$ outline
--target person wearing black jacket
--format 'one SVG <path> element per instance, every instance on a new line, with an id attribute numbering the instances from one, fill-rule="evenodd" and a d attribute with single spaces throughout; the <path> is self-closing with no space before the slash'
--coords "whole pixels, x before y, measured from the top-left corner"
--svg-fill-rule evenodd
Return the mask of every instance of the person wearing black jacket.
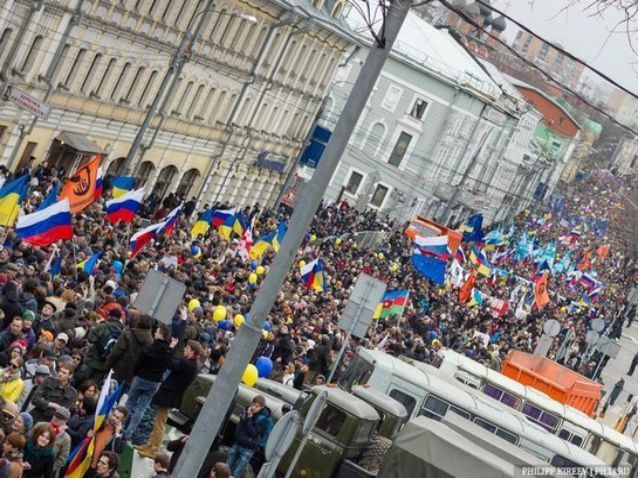
<path id="1" fill-rule="evenodd" d="M 271 421 L 271 413 L 266 404 L 265 397 L 258 395 L 254 397 L 251 405 L 244 411 L 236 428 L 235 435 L 235 442 L 228 454 L 227 462 L 234 478 L 243 478 L 245 469 L 257 451 L 264 446 L 265 437 L 269 435 L 269 426 Z"/>
<path id="2" fill-rule="evenodd" d="M 153 429 L 147 443 L 135 448 L 140 455 L 149 458 L 154 458 L 158 452 L 163 440 L 167 421 L 171 409 L 180 407 L 185 392 L 197 375 L 199 370 L 198 359 L 204 353 L 201 344 L 194 340 L 188 340 L 183 352 L 183 357 L 175 359 L 169 368 L 172 373 L 163 381 L 151 402 L 157 407 L 153 423 Z"/>
<path id="3" fill-rule="evenodd" d="M 161 384 L 163 374 L 173 361 L 174 349 L 178 340 L 176 338 L 170 345 L 169 341 L 171 333 L 170 328 L 164 324 L 159 324 L 154 334 L 154 339 L 152 343 L 142 348 L 134 367 L 134 376 L 126 406 L 130 413 L 130 421 L 125 431 L 125 438 L 130 439 L 137 429 L 145 411 Z"/>

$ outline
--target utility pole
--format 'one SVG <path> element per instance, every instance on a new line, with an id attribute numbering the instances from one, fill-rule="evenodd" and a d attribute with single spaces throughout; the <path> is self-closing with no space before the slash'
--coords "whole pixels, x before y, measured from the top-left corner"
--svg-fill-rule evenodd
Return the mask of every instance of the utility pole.
<path id="1" fill-rule="evenodd" d="M 168 89 L 169 84 L 173 76 L 179 77 L 185 64 L 188 62 L 190 53 L 193 49 L 194 43 L 198 38 L 202 29 L 207 23 L 215 5 L 214 0 L 208 0 L 204 9 L 195 15 L 201 15 L 194 32 L 191 31 L 192 24 L 188 26 L 174 55 L 170 65 L 152 102 L 129 150 L 123 166 L 124 175 L 130 174 L 133 161 L 153 118 L 156 114 L 159 104 Z"/>
<path id="2" fill-rule="evenodd" d="M 26 34 L 30 26 L 34 24 L 34 19 L 36 15 L 44 6 L 44 0 L 36 0 L 31 6 L 28 13 L 24 18 L 17 35 L 0 69 L 0 99 L 4 99 L 9 83 L 10 74 L 20 47 L 24 42 Z"/>
<path id="3" fill-rule="evenodd" d="M 335 170 L 376 81 L 382 69 L 411 6 L 411 2 L 407 0 L 393 0 L 389 5 L 380 35 L 381 43 L 373 43 L 364 65 L 351 92 L 317 169 L 311 181 L 306 186 L 304 192 L 293 213 L 282 245 L 272 264 L 264 283 L 260 287 L 249 314 L 249 319 L 239 330 L 230 349 L 226 360 L 209 392 L 205 403 L 194 426 L 173 474 L 174 477 L 191 478 L 196 476 L 210 448 L 215 432 L 219 432 L 224 419 L 220 412 L 227 411 L 234 399 L 237 387 L 262 335 L 262 326 L 280 291 L 330 180 Z"/>
<path id="4" fill-rule="evenodd" d="M 54 76 L 59 66 L 63 59 L 62 54 L 66 44 L 74 27 L 79 25 L 84 15 L 82 11 L 82 7 L 86 0 L 79 0 L 72 17 L 67 24 L 61 39 L 59 41 L 56 50 L 44 76 L 40 78 L 46 83 L 47 87 L 42 102 L 47 103 L 55 88 L 54 83 Z M 22 124 L 18 139 L 7 161 L 7 166 L 11 171 L 14 161 L 17 156 L 23 141 L 34 129 L 38 121 L 38 117 L 34 115 L 29 126 L 25 129 Z"/>

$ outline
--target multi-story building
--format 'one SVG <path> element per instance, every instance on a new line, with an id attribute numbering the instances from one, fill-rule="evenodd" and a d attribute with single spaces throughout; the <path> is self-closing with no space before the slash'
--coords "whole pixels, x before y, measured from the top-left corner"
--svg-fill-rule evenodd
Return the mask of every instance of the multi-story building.
<path id="1" fill-rule="evenodd" d="M 607 103 L 607 106 L 617 121 L 633 129 L 637 129 L 638 123 L 638 100 L 631 95 L 615 87 L 612 92 Z"/>
<path id="2" fill-rule="evenodd" d="M 611 168 L 617 172 L 621 176 L 631 176 L 637 179 L 638 173 L 638 142 L 637 137 L 628 137 L 620 139 L 611 162 Z"/>
<path id="3" fill-rule="evenodd" d="M 31 156 L 69 169 L 97 151 L 105 154 L 105 170 L 120 174 L 127 166 L 124 161 L 137 132 L 169 68 L 177 46 L 186 39 L 186 57 L 176 65 L 181 75 L 168 78 L 169 87 L 129 169 L 144 185 L 163 194 L 171 190 L 186 195 L 202 194 L 202 201 L 210 202 L 215 199 L 238 205 L 274 202 L 289 167 L 294 161 L 321 104 L 339 62 L 354 40 L 341 19 L 345 0 L 117 0 L 6 0 L 0 7 L 0 87 L 10 85 L 11 91 L 29 95 L 37 103 L 43 101 L 51 108 L 49 116 L 33 122 L 33 114 L 10 101 L 0 99 L 0 163 L 14 169 L 24 166 Z M 202 19 L 204 25 L 197 39 L 186 37 Z"/>
<path id="4" fill-rule="evenodd" d="M 527 32 L 520 30 L 517 34 L 512 46 L 517 51 L 521 54 L 528 60 L 539 66 L 540 66 L 553 73 L 555 79 L 568 87 L 572 89 L 576 88 L 584 71 L 585 67 L 581 64 L 563 54 L 560 50 L 562 46 L 546 42 L 534 36 Z"/>
<path id="5" fill-rule="evenodd" d="M 472 213 L 483 212 L 489 221 L 507 214 L 502 204 L 523 157 L 515 155 L 512 162 L 505 159 L 508 144 L 520 133 L 527 144 L 538 121 L 530 118 L 529 138 L 525 140 L 526 128 L 520 121 L 527 104 L 517 91 L 501 77 L 505 85 L 501 85 L 446 31 L 436 29 L 410 11 L 382 72 L 356 125 L 354 133 L 331 181 L 325 197 L 328 201 L 345 200 L 359 209 L 375 209 L 388 212 L 399 221 L 404 221 L 417 214 L 432 216 L 450 224 L 466 218 Z M 362 33 L 364 47 L 353 53 L 338 72 L 319 124 L 325 129 L 332 130 L 368 52 L 371 37 Z M 349 14 L 348 19 L 360 33 L 358 15 Z M 298 174 L 305 176 L 304 167 Z M 493 68 L 496 78 L 500 74 Z"/>

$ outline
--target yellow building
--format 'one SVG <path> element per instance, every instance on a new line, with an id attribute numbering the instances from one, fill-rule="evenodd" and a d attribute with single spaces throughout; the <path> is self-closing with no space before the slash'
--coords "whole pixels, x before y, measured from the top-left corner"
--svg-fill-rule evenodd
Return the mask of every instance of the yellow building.
<path id="1" fill-rule="evenodd" d="M 14 170 L 24 167 L 31 157 L 70 169 L 97 151 L 105 154 L 104 172 L 122 174 L 125 157 L 183 38 L 203 16 L 207 16 L 201 35 L 187 50 L 188 61 L 166 93 L 130 169 L 148 189 L 164 194 L 173 191 L 195 197 L 203 189 L 203 203 L 218 199 L 235 205 L 272 204 L 314 121 L 340 59 L 354 43 L 340 16 L 346 0 L 219 0 L 208 11 L 209 0 L 4 0 L 0 6 L 0 76 L 0 91 L 21 92 L 40 101 L 46 98 L 48 79 L 53 87 L 45 102 L 52 108 L 48 116 L 34 121 L 35 116 L 12 100 L 0 99 L 0 164 Z"/>

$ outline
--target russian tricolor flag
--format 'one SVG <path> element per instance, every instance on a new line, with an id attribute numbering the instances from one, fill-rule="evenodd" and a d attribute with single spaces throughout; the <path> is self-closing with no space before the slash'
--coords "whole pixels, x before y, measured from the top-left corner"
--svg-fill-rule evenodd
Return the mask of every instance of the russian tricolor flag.
<path id="1" fill-rule="evenodd" d="M 69 239 L 73 239 L 73 232 L 70 207 L 68 199 L 66 198 L 46 208 L 35 212 L 31 214 L 19 217 L 16 226 L 17 233 L 22 237 L 23 241 L 32 245 L 41 246 L 46 246 L 59 240 Z"/>
<path id="2" fill-rule="evenodd" d="M 414 247 L 418 249 L 422 255 L 438 259 L 446 262 L 450 257 L 450 253 L 447 246 L 448 242 L 448 238 L 447 234 L 442 236 L 432 237 L 416 237 L 414 241 Z"/>
<path id="3" fill-rule="evenodd" d="M 131 257 L 132 258 L 150 241 L 154 238 L 164 226 L 166 222 L 162 222 L 150 225 L 143 229 L 135 233 L 130 239 Z"/>
<path id="4" fill-rule="evenodd" d="M 129 192 L 115 199 L 112 199 L 106 202 L 106 212 L 105 216 L 112 224 L 116 224 L 119 221 L 130 224 L 142 203 L 145 191 L 142 188 L 137 190 Z"/>
<path id="5" fill-rule="evenodd" d="M 212 224 L 216 229 L 231 217 L 235 217 L 236 213 L 236 209 L 234 208 L 229 210 L 215 210 L 213 214 Z"/>
<path id="6" fill-rule="evenodd" d="M 323 272 L 323 263 L 321 259 L 317 258 L 312 262 L 303 266 L 300 270 L 301 277 L 303 282 L 307 288 L 312 289 L 312 288 L 317 292 L 322 292 L 326 289 L 326 284 Z"/>
<path id="7" fill-rule="evenodd" d="M 588 273 L 583 273 L 582 277 L 580 279 L 580 283 L 587 288 L 591 290 L 598 286 L 600 283 Z"/>

